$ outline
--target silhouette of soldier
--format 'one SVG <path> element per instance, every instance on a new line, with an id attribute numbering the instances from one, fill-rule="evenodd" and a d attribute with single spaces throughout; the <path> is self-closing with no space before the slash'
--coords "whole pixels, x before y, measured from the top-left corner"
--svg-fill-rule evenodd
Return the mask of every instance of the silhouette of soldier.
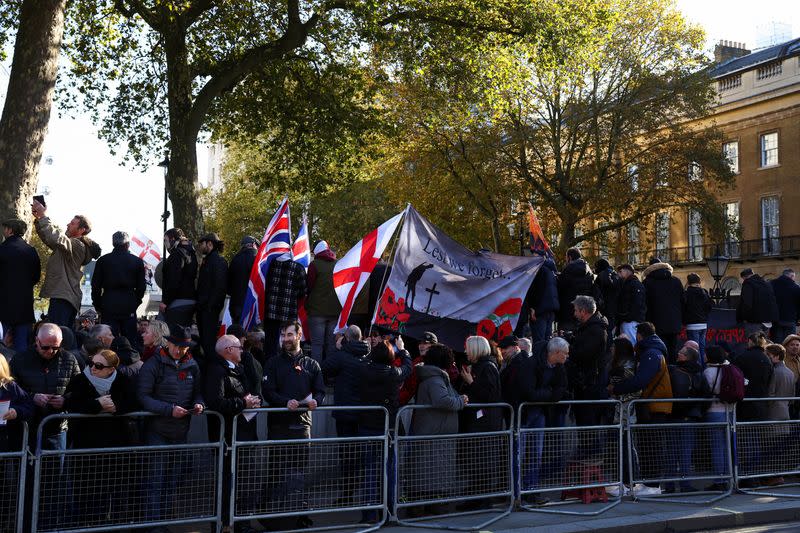
<path id="1" fill-rule="evenodd" d="M 427 269 L 433 268 L 434 264 L 422 263 L 413 269 L 405 282 L 407 288 L 405 297 L 405 301 L 409 308 L 413 309 L 414 301 L 416 293 L 416 285 Z M 409 302 L 409 293 L 412 299 Z"/>

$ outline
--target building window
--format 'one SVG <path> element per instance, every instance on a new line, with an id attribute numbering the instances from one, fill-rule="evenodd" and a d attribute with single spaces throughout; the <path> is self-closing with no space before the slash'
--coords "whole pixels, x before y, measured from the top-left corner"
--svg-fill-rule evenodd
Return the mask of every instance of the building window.
<path id="1" fill-rule="evenodd" d="M 696 162 L 691 162 L 688 167 L 688 179 L 691 181 L 698 181 L 702 179 L 702 167 Z"/>
<path id="2" fill-rule="evenodd" d="M 690 209 L 688 212 L 688 227 L 689 261 L 701 261 L 703 258 L 703 246 L 702 223 L 700 212 L 694 209 Z"/>
<path id="3" fill-rule="evenodd" d="M 638 165 L 634 164 L 630 164 L 627 168 L 628 177 L 630 182 L 630 186 L 632 191 L 638 191 L 638 186 L 639 172 Z"/>
<path id="4" fill-rule="evenodd" d="M 779 198 L 775 196 L 761 198 L 762 234 L 762 250 L 764 254 L 776 254 L 780 252 L 780 244 L 779 239 L 780 235 L 779 218 Z"/>
<path id="5" fill-rule="evenodd" d="M 778 132 L 771 132 L 760 136 L 761 167 L 766 167 L 776 165 L 778 164 Z"/>
<path id="6" fill-rule="evenodd" d="M 781 75 L 782 71 L 782 62 L 778 61 L 763 66 L 758 68 L 756 76 L 757 80 L 762 80 Z"/>
<path id="7" fill-rule="evenodd" d="M 727 220 L 725 251 L 725 255 L 732 258 L 739 257 L 740 253 L 739 236 L 741 229 L 740 225 L 739 202 L 729 202 L 725 204 L 725 212 Z"/>
<path id="8" fill-rule="evenodd" d="M 661 212 L 656 214 L 655 228 L 656 246 L 656 255 L 664 262 L 669 262 L 670 220 L 669 212 Z"/>
<path id="9" fill-rule="evenodd" d="M 742 83 L 742 78 L 740 73 L 736 75 L 730 76 L 721 79 L 718 83 L 718 87 L 720 92 L 729 90 L 740 87 Z"/>
<path id="10" fill-rule="evenodd" d="M 728 163 L 731 170 L 734 174 L 739 174 L 739 145 L 738 141 L 731 141 L 723 144 L 723 153 Z"/>
<path id="11" fill-rule="evenodd" d="M 627 258 L 628 263 L 635 266 L 640 263 L 638 251 L 639 245 L 639 227 L 635 224 L 630 224 L 627 228 L 628 251 Z"/>

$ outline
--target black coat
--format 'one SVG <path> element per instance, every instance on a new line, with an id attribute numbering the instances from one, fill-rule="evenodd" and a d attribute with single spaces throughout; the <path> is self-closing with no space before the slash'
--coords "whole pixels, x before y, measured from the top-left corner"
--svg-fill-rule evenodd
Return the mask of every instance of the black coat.
<path id="1" fill-rule="evenodd" d="M 468 396 L 470 404 L 499 403 L 503 401 L 502 397 L 499 370 L 496 363 L 490 356 L 479 358 L 471 367 L 471 373 L 473 377 L 473 382 L 463 387 L 463 393 Z M 460 428 L 463 433 L 495 431 L 503 430 L 503 411 L 499 408 L 471 408 L 468 404 L 462 412 L 461 420 L 462 424 Z"/>
<path id="2" fill-rule="evenodd" d="M 597 309 L 606 319 L 614 320 L 617 315 L 618 302 L 622 284 L 622 280 L 613 268 L 609 267 L 596 273 L 595 283 L 596 291 L 602 295 L 602 305 Z"/>
<path id="3" fill-rule="evenodd" d="M 560 307 L 558 290 L 556 278 L 556 267 L 551 259 L 545 260 L 535 276 L 529 291 L 529 307 L 535 310 L 537 317 L 545 314 L 558 312 Z"/>
<path id="4" fill-rule="evenodd" d="M 558 277 L 557 282 L 559 301 L 559 307 L 558 320 L 562 322 L 573 322 L 574 318 L 572 301 L 579 295 L 588 295 L 592 296 L 594 293 L 594 276 L 585 260 L 581 259 L 577 259 L 568 263 L 564 268 Z"/>
<path id="5" fill-rule="evenodd" d="M 607 319 L 597 312 L 584 323 L 578 325 L 570 342 L 569 358 L 566 365 L 570 386 L 576 400 L 590 399 L 606 398 L 604 378 L 606 373 Z"/>
<path id="6" fill-rule="evenodd" d="M 397 412 L 399 408 L 399 389 L 401 385 L 409 376 L 412 370 L 412 365 L 410 357 L 407 351 L 401 350 L 398 355 L 401 361 L 401 366 L 388 365 L 371 361 L 361 367 L 360 406 L 377 406 L 386 408 L 389 414 L 389 427 L 394 428 Z M 360 427 L 375 430 L 384 430 L 384 415 L 379 411 L 365 410 L 359 412 L 358 422 Z"/>
<path id="7" fill-rule="evenodd" d="M 362 367 L 368 363 L 366 357 L 369 352 L 369 346 L 365 341 L 343 342 L 341 349 L 334 352 L 322 362 L 321 367 L 326 381 L 334 381 L 334 405 L 341 406 L 351 406 L 358 405 L 361 399 L 360 388 Z M 358 411 L 335 411 L 332 416 L 339 420 L 357 421 L 358 417 Z"/>
<path id="8" fill-rule="evenodd" d="M 773 290 L 775 296 L 778 309 L 779 321 L 782 325 L 795 325 L 800 317 L 800 286 L 793 280 L 787 276 L 781 275 L 781 276 L 769 282 Z"/>
<path id="9" fill-rule="evenodd" d="M 713 303 L 709 295 L 708 291 L 700 287 L 688 286 L 683 294 L 683 322 L 686 324 L 707 324 L 708 317 L 713 307 Z"/>
<path id="10" fill-rule="evenodd" d="M 0 293 L 3 299 L 3 303 L 0 307 L 0 321 L 7 324 L 15 325 L 34 322 L 33 302 L 33 287 L 39 282 L 41 271 L 40 259 L 36 250 L 17 235 L 6 239 L 0 246 Z"/>
<path id="11" fill-rule="evenodd" d="M 669 365 L 670 380 L 673 398 L 711 398 L 712 394 L 708 382 L 703 374 L 703 370 L 698 362 L 690 361 L 680 361 L 673 365 Z M 710 402 L 674 402 L 672 406 L 672 418 L 679 420 L 688 418 L 695 420 L 700 419 L 710 406 Z"/>
<path id="12" fill-rule="evenodd" d="M 245 396 L 249 395 L 258 396 L 257 392 L 248 387 L 246 372 L 243 366 L 237 365 L 232 368 L 225 359 L 215 354 L 210 360 L 206 370 L 204 397 L 207 409 L 219 412 L 225 420 L 225 437 L 228 444 L 232 443 L 232 431 L 234 418 L 246 409 Z M 256 421 L 255 417 L 248 422 L 241 416 L 237 422 L 237 440 L 251 440 L 256 434 Z M 218 423 L 210 423 L 209 428 L 209 435 L 212 442 L 219 439 L 219 430 Z"/>
<path id="13" fill-rule="evenodd" d="M 741 371 L 746 381 L 745 398 L 763 398 L 768 397 L 769 384 L 774 370 L 773 364 L 762 348 L 758 347 L 750 347 L 735 358 L 733 362 Z M 737 406 L 737 414 L 743 420 L 765 420 L 768 412 L 768 402 L 740 402 Z"/>
<path id="14" fill-rule="evenodd" d="M 232 259 L 228 268 L 227 291 L 230 297 L 229 309 L 232 317 L 235 322 L 240 322 L 245 296 L 247 292 L 250 275 L 257 254 L 257 250 L 253 248 L 245 248 L 236 253 Z"/>
<path id="15" fill-rule="evenodd" d="M 564 398 L 568 387 L 567 373 L 564 365 L 557 365 L 548 373 L 546 358 L 546 341 L 542 341 L 533 346 L 533 356 L 524 351 L 519 352 L 503 370 L 501 374 L 502 393 L 504 401 L 514 407 L 516 417 L 516 411 L 520 404 L 527 402 L 557 402 Z"/>
<path id="16" fill-rule="evenodd" d="M 302 401 L 310 394 L 317 404 L 321 406 L 325 395 L 324 383 L 320 367 L 316 360 L 305 355 L 302 351 L 297 355 L 292 355 L 282 350 L 278 355 L 271 357 L 266 361 L 262 386 L 263 395 L 271 407 L 285 408 L 290 400 Z M 283 414 L 273 414 L 268 419 L 269 427 L 311 426 L 311 414 L 307 412 L 294 412 Z"/>
<path id="17" fill-rule="evenodd" d="M 107 417 L 99 417 L 95 419 L 74 419 L 69 422 L 68 438 L 73 448 L 95 448 L 122 447 L 130 444 L 129 431 L 129 419 L 121 418 L 117 416 L 136 410 L 136 403 L 134 398 L 130 396 L 130 384 L 127 376 L 118 372 L 109 392 L 117 410 L 114 415 Z M 102 409 L 97 399 L 100 396 L 85 374 L 81 373 L 75 376 L 66 388 L 64 409 L 69 413 L 100 414 Z"/>
<path id="18" fill-rule="evenodd" d="M 198 310 L 219 314 L 224 306 L 227 289 L 228 266 L 224 258 L 219 255 L 218 251 L 212 250 L 204 259 L 202 264 L 199 269 L 197 289 L 197 306 Z"/>
<path id="19" fill-rule="evenodd" d="M 682 304 L 683 286 L 678 278 L 672 275 L 672 268 L 667 263 L 656 263 L 648 267 L 644 272 L 645 278 L 643 282 L 646 295 L 647 319 L 655 325 L 657 332 L 668 334 L 676 334 L 681 331 L 683 322 L 682 317 Z"/>
<path id="20" fill-rule="evenodd" d="M 621 324 L 625 322 L 644 322 L 646 318 L 647 305 L 645 295 L 645 289 L 635 274 L 623 280 L 621 285 L 617 311 L 617 318 L 616 323 Z M 631 342 L 635 342 L 634 338 Z"/>
<path id="21" fill-rule="evenodd" d="M 99 258 L 96 263 L 94 273 L 91 280 L 93 305 L 102 318 L 109 319 L 119 319 L 134 316 L 145 292 L 145 268 L 142 259 L 132 254 L 124 247 L 116 247 L 112 252 Z"/>
<path id="22" fill-rule="evenodd" d="M 190 243 L 177 245 L 169 254 L 164 263 L 162 274 L 163 278 L 162 297 L 162 302 L 167 305 L 171 304 L 175 299 L 185 299 L 196 300 L 195 284 L 198 270 L 198 263 L 195 251 Z"/>
<path id="23" fill-rule="evenodd" d="M 740 298 L 737 310 L 737 320 L 740 322 L 761 323 L 770 322 L 777 322 L 779 315 L 776 299 L 771 285 L 764 280 L 759 275 L 755 274 L 744 280 L 742 285 Z"/>

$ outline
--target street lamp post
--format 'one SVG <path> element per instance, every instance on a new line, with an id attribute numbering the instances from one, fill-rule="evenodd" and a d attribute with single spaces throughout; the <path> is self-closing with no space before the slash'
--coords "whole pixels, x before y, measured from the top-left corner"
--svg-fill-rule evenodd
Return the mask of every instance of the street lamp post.
<path id="1" fill-rule="evenodd" d="M 157 164 L 159 167 L 163 168 L 164 178 L 164 210 L 161 216 L 161 219 L 163 223 L 163 233 L 166 233 L 167 231 L 168 220 L 171 214 L 168 210 L 168 198 L 167 179 L 169 170 L 169 166 L 170 162 L 168 155 L 165 155 L 164 160 Z"/>
<path id="2" fill-rule="evenodd" d="M 714 280 L 714 285 L 709 293 L 712 300 L 718 305 L 729 297 L 729 291 L 722 288 L 720 284 L 720 281 L 724 276 L 729 264 L 729 257 L 719 254 L 719 248 L 717 248 L 714 256 L 706 260 L 710 272 Z"/>
<path id="3" fill-rule="evenodd" d="M 519 255 L 523 257 L 525 246 L 526 236 L 523 224 L 523 217 L 524 213 L 520 212 L 514 214 L 517 216 L 517 222 L 510 222 L 507 226 L 511 239 L 519 242 Z M 520 229 L 517 231 L 517 226 Z"/>

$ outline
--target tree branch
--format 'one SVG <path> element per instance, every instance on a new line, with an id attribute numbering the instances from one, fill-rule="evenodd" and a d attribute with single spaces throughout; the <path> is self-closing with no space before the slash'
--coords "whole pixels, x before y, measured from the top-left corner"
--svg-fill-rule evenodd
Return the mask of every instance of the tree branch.
<path id="1" fill-rule="evenodd" d="M 439 15 L 432 14 L 414 10 L 406 10 L 397 12 L 382 19 L 377 23 L 381 26 L 385 26 L 403 21 L 413 20 L 413 21 L 433 23 L 451 27 L 457 29 L 465 29 L 474 30 L 487 33 L 500 33 L 518 36 L 524 36 L 525 32 L 521 30 L 506 26 L 499 26 L 475 23 L 458 19 L 454 19 Z"/>
<path id="2" fill-rule="evenodd" d="M 161 26 L 161 19 L 152 11 L 145 6 L 141 0 L 114 0 L 114 5 L 117 10 L 126 17 L 130 19 L 137 14 L 152 28 L 158 30 Z M 130 8 L 126 3 L 126 2 L 130 4 Z"/>

